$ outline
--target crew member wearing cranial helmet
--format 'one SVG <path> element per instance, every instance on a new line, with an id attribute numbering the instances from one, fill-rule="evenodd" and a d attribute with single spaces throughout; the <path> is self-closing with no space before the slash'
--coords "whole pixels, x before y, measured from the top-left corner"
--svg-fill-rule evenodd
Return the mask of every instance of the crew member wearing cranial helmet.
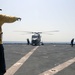
<path id="1" fill-rule="evenodd" d="M 0 75 L 4 75 L 4 74 L 6 71 L 6 67 L 4 54 L 4 49 L 2 41 L 2 33 L 3 35 L 2 29 L 2 25 L 5 23 L 12 23 L 16 21 L 21 20 L 21 18 L 12 16 L 8 16 L 6 15 L 0 14 Z M 0 9 L 1 12 L 3 10 L 1 9 Z"/>

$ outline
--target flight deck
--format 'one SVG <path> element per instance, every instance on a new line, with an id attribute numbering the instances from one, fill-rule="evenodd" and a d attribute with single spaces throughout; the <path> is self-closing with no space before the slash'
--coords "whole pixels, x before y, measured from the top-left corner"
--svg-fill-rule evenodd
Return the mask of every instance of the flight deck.
<path id="1" fill-rule="evenodd" d="M 63 45 L 51 44 L 38 46 L 34 46 L 23 44 L 4 44 L 5 51 L 5 55 L 6 65 L 7 71 L 5 75 L 75 75 L 75 46 L 73 47 L 72 47 L 69 45 Z"/>

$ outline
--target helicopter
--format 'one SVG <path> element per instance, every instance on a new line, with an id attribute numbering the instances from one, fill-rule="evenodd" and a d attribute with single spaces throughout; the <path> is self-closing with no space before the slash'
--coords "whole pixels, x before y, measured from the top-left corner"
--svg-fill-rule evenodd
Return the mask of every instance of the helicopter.
<path id="1" fill-rule="evenodd" d="M 60 32 L 57 30 L 53 30 L 55 31 L 50 31 L 38 32 L 26 31 L 21 31 L 19 32 L 29 33 L 27 34 L 32 34 L 31 39 L 31 45 L 36 46 L 44 45 L 44 44 L 41 40 L 41 34 L 44 34 L 42 33 L 52 35 L 54 35 L 49 33 L 52 32 Z M 27 39 L 27 42 L 29 46 L 29 39 Z"/>
<path id="2" fill-rule="evenodd" d="M 31 32 L 33 33 L 31 41 L 31 45 L 36 45 L 34 46 L 41 45 L 42 41 L 41 43 L 41 36 L 39 35 L 43 32 Z"/>

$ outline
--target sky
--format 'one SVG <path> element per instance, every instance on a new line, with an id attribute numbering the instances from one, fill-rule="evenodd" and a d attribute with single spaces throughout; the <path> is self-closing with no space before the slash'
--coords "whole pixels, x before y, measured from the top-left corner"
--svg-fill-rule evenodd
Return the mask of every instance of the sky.
<path id="1" fill-rule="evenodd" d="M 11 16 L 20 17 L 23 19 L 21 21 L 17 21 L 13 23 L 6 23 L 2 26 L 3 32 L 3 41 L 26 41 L 26 40 L 28 37 L 31 41 L 31 38 L 32 34 L 29 34 L 25 32 L 15 32 L 18 31 L 29 31 L 33 32 L 36 31 L 45 32 L 45 34 L 41 34 L 41 38 L 43 42 L 71 42 L 69 41 L 73 38 L 75 38 L 75 0 L 10 0 L 4 1 L 6 0 L 0 0 L 0 7 L 2 10 L 1 12 L 0 10 L 0 14 L 3 14 Z M 59 30 L 59 32 L 54 32 L 46 33 L 46 31 L 53 31 L 55 30 Z M 49 35 L 49 34 L 53 34 L 54 35 Z"/>

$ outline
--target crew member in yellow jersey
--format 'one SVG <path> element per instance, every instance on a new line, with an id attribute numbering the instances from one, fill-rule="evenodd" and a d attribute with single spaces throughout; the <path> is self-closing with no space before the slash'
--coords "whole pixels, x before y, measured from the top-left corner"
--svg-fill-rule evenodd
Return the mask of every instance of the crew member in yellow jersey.
<path id="1" fill-rule="evenodd" d="M 22 19 L 18 17 L 8 16 L 1 14 L 0 15 L 0 75 L 4 75 L 4 74 L 6 71 L 6 67 L 4 54 L 4 49 L 2 41 L 2 33 L 3 35 L 2 29 L 2 25 L 5 23 L 12 23 L 16 21 L 20 20 Z M 0 11 L 2 10 L 1 8 Z"/>

